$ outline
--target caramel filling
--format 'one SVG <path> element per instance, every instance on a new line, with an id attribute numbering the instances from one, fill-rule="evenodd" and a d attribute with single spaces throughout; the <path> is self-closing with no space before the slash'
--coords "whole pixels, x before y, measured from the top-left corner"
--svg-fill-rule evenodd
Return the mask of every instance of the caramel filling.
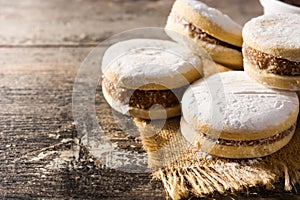
<path id="1" fill-rule="evenodd" d="M 221 46 L 229 48 L 234 49 L 241 52 L 241 47 L 236 46 L 225 42 L 218 39 L 210 35 L 197 27 L 191 23 L 187 21 L 182 17 L 177 14 L 173 13 L 171 13 L 169 17 L 174 22 L 183 25 L 186 30 L 189 31 L 191 37 L 199 39 L 203 41 L 209 42 L 209 43 L 217 45 L 221 45 Z"/>
<path id="2" fill-rule="evenodd" d="M 153 105 L 158 104 L 165 108 L 169 108 L 171 107 L 178 106 L 181 99 L 185 90 L 186 90 L 186 87 L 183 87 L 170 90 L 143 90 L 135 89 L 137 90 L 131 89 L 123 88 L 116 85 L 105 78 L 104 77 L 102 83 L 109 95 L 114 99 L 116 99 L 122 103 L 127 104 L 131 107 L 133 107 L 147 110 L 150 109 Z"/>
<path id="3" fill-rule="evenodd" d="M 256 66 L 260 69 L 265 70 L 269 73 L 271 73 L 279 75 L 296 76 L 300 75 L 300 62 L 295 62 L 291 61 L 281 58 L 275 57 L 265 53 L 261 52 L 246 45 L 243 49 L 244 58 L 252 64 Z"/>
<path id="4" fill-rule="evenodd" d="M 216 139 L 203 134 L 203 136 L 212 141 L 216 141 L 216 143 L 220 145 L 233 146 L 237 147 L 240 146 L 252 146 L 265 145 L 273 143 L 281 140 L 294 132 L 296 127 L 296 124 L 293 124 L 291 127 L 286 130 L 282 132 L 267 138 L 262 139 L 258 140 L 246 140 L 240 141 L 230 140 L 220 139 L 222 138 Z"/>

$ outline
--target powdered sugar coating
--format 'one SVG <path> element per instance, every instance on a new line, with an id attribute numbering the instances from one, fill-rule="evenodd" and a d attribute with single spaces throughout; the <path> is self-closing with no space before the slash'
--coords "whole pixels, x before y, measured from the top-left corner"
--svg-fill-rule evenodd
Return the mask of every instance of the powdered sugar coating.
<path id="1" fill-rule="evenodd" d="M 105 53 L 102 63 L 102 69 L 104 76 L 108 69 L 118 76 L 118 80 L 114 82 L 123 87 L 136 89 L 137 87 L 152 83 L 162 85 L 170 89 L 180 87 L 189 84 L 191 80 L 187 80 L 182 74 L 187 73 L 192 70 L 196 70 L 199 74 L 198 78 L 200 78 L 200 74 L 202 74 L 202 63 L 200 58 L 192 53 L 186 48 L 181 46 L 174 42 L 164 40 L 146 39 L 133 39 L 113 44 Z"/>
<path id="2" fill-rule="evenodd" d="M 240 33 L 240 36 L 242 33 L 242 27 L 231 19 L 228 15 L 224 14 L 220 11 L 214 8 L 212 8 L 208 6 L 202 2 L 198 0 L 180 0 L 192 8 L 196 11 L 201 15 L 205 17 L 215 24 L 223 29 L 227 32 L 235 34 Z"/>
<path id="3" fill-rule="evenodd" d="M 276 57 L 287 59 L 292 61 L 299 62 L 300 60 L 300 18 L 299 14 L 290 14 L 287 13 L 283 14 L 276 14 L 264 15 L 253 19 L 246 23 L 243 29 L 243 33 L 242 33 L 245 43 L 256 49 Z"/>
<path id="4" fill-rule="evenodd" d="M 248 132 L 262 130 L 266 130 L 267 128 L 280 125 L 286 121 L 292 113 L 298 112 L 298 108 L 299 104 L 297 94 L 294 92 L 270 89 L 258 83 L 251 79 L 243 72 L 226 72 L 213 75 L 205 79 L 200 80 L 191 85 L 185 93 L 182 100 L 182 110 L 184 119 L 190 124 L 197 128 L 193 121 L 197 121 L 209 127 L 213 127 L 217 130 L 236 132 L 246 131 Z"/>

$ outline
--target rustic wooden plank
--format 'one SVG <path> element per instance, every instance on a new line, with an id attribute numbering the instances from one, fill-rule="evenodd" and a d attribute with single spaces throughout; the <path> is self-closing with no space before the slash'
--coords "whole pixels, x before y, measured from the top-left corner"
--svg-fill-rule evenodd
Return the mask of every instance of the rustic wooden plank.
<path id="1" fill-rule="evenodd" d="M 96 43 L 110 36 L 111 34 L 120 32 L 132 28 L 148 26 L 164 26 L 166 19 L 166 15 L 172 3 L 172 0 L 156 1 L 96 1 L 92 0 L 82 1 L 64 1 L 56 0 L 50 1 L 36 0 L 18 1 L 16 2 L 1 0 L 0 5 L 0 29 L 1 35 L 0 40 L 2 45 L 21 44 L 57 44 L 90 43 Z"/>
<path id="2" fill-rule="evenodd" d="M 66 1 L 54 0 L 49 1 L 39 0 L 23 0 L 12 1 L 0 0 L 0 46 L 23 45 L 27 46 L 30 45 L 64 45 L 95 44 L 116 33 L 139 27 L 150 27 L 148 26 L 160 27 L 164 26 L 174 0 L 158 0 L 154 1 L 148 0 L 143 1 L 129 0 L 107 1 L 83 0 Z M 249 19 L 262 13 L 262 9 L 257 0 L 253 1 L 243 0 L 229 0 L 225 1 L 207 0 L 203 0 L 209 5 L 218 8 L 241 24 L 245 23 Z"/>
<path id="3" fill-rule="evenodd" d="M 80 64 L 93 48 L 59 48 L 42 48 L 38 47 L 36 48 L 0 48 L 0 73 L 7 73 L 5 74 L 14 73 L 18 73 L 21 75 L 25 73 L 30 74 L 31 71 L 42 71 L 41 67 L 45 67 L 46 69 L 44 74 L 48 74 L 46 72 L 60 70 L 60 66 L 65 65 L 77 68 L 79 68 Z M 72 73 L 76 73 L 75 68 Z"/>
<path id="4" fill-rule="evenodd" d="M 156 199 L 165 196 L 159 182 L 150 183 L 150 174 L 132 174 L 119 172 L 111 169 L 101 168 L 96 163 L 94 158 L 88 156 L 87 152 L 76 143 L 77 134 L 72 117 L 72 88 L 78 67 L 83 57 L 88 53 L 90 49 L 61 49 L 61 55 L 57 54 L 57 49 L 32 49 L 7 49 L 0 52 L 3 57 L 0 70 L 0 148 L 0 197 L 11 198 L 51 197 L 60 198 L 68 197 L 93 198 L 99 197 L 104 198 L 121 197 L 125 199 L 133 196 Z"/>

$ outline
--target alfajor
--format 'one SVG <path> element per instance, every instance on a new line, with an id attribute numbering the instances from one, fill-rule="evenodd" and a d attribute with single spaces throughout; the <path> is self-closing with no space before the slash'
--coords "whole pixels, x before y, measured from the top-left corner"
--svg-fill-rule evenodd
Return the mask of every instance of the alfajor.
<path id="1" fill-rule="evenodd" d="M 271 15 L 264 15 L 253 19 L 246 23 L 242 32 L 244 40 L 243 49 L 244 63 L 244 67 L 247 74 L 259 82 L 273 88 L 300 91 L 300 18 L 298 14 L 273 14 Z"/>
<path id="2" fill-rule="evenodd" d="M 202 77 L 202 63 L 200 58 L 187 49 L 171 41 L 150 39 L 133 39 L 117 43 L 108 48 L 103 57 L 102 64 L 103 79 L 102 84 L 102 89 L 104 97 L 112 108 L 124 114 L 130 115 L 134 117 L 148 119 L 161 119 L 180 115 L 181 112 L 180 103 L 181 98 L 187 86 L 194 81 Z"/>
<path id="3" fill-rule="evenodd" d="M 198 147 L 212 155 L 228 158 L 251 158 L 267 156 L 277 151 L 286 145 L 291 139 L 294 133 L 299 109 L 299 103 L 297 95 L 295 92 L 279 90 L 268 88 L 248 77 L 245 72 L 230 71 L 213 75 L 195 82 L 190 86 L 184 94 L 182 100 L 182 106 L 181 131 L 184 137 L 191 143 L 195 142 Z"/>
<path id="4" fill-rule="evenodd" d="M 242 55 L 241 51 L 242 45 L 242 27 L 229 17 L 218 10 L 210 7 L 198 0 L 177 0 L 173 6 L 165 27 L 166 31 L 171 38 L 178 42 L 188 46 L 194 52 L 198 54 L 202 54 L 202 49 L 204 48 L 214 61 L 228 66 L 234 69 L 242 69 Z M 172 31 L 180 34 L 173 34 Z"/>

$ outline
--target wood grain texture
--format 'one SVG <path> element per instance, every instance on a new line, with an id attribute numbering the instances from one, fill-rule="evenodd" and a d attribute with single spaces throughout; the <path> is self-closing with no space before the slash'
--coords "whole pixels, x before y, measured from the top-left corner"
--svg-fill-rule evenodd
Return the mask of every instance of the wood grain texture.
<path id="1" fill-rule="evenodd" d="M 143 27 L 163 27 L 165 23 L 174 0 L 116 0 L 112 1 L 98 0 L 77 0 L 67 1 L 53 0 L 49 1 L 39 0 L 27 0 L 23 1 L 19 0 L 13 1 L 0 0 L 0 46 L 8 46 L 17 45 L 21 46 L 36 45 L 82 45 L 95 44 L 112 35 L 129 29 Z M 218 8 L 225 13 L 241 24 L 245 23 L 249 19 L 262 13 L 262 9 L 257 1 L 237 0 L 218 1 L 214 0 L 203 0 L 209 5 Z"/>
<path id="2" fill-rule="evenodd" d="M 77 142 L 77 134 L 72 117 L 72 89 L 79 62 L 77 59 L 84 56 L 90 49 L 61 49 L 63 59 L 57 63 L 57 49 L 50 49 L 40 52 L 40 49 L 19 49 L 13 53 L 7 50 L 1 54 L 7 59 L 3 61 L 0 73 L 0 105 L 0 128 L 1 132 L 0 137 L 1 144 L 0 151 L 0 197 L 53 197 L 58 198 L 69 197 L 88 198 L 105 197 L 109 198 L 116 197 L 128 198 L 132 196 L 140 196 L 154 199 L 165 196 L 162 189 L 150 183 L 150 174 L 128 174 L 105 168 L 99 166 Z M 72 54 L 74 59 L 67 60 Z M 36 64 L 29 65 L 32 61 Z M 24 65 L 20 64 L 25 60 Z"/>
<path id="3" fill-rule="evenodd" d="M 173 2 L 169 0 L 150 1 L 118 0 L 111 1 L 97 0 L 48 1 L 38 0 L 12 1 L 0 0 L 0 170 L 0 199 L 46 198 L 65 199 L 71 198 L 92 199 L 165 199 L 166 195 L 160 182 L 152 180 L 149 173 L 135 174 L 120 172 L 104 167 L 100 161 L 91 156 L 85 147 L 81 145 L 73 122 L 72 109 L 72 94 L 73 84 L 78 70 L 82 61 L 97 43 L 115 33 L 136 27 L 151 26 L 163 26 Z M 242 24 L 248 19 L 261 13 L 261 9 L 256 1 L 237 0 L 221 1 L 205 0 L 209 4 L 218 7 Z M 247 196 L 258 197 L 265 196 L 269 199 L 286 198 L 299 198 L 292 193 L 285 193 L 278 189 L 269 193 L 253 191 L 239 196 L 230 195 L 222 198 L 227 199 L 233 198 L 242 199 Z M 130 140 L 125 136 L 111 131 L 111 138 L 123 148 L 128 148 L 132 144 L 136 145 L 137 140 Z M 107 105 L 98 102 L 99 109 L 107 109 Z M 249 5 L 253 9 L 246 9 Z M 217 196 L 210 199 L 221 197 Z"/>

